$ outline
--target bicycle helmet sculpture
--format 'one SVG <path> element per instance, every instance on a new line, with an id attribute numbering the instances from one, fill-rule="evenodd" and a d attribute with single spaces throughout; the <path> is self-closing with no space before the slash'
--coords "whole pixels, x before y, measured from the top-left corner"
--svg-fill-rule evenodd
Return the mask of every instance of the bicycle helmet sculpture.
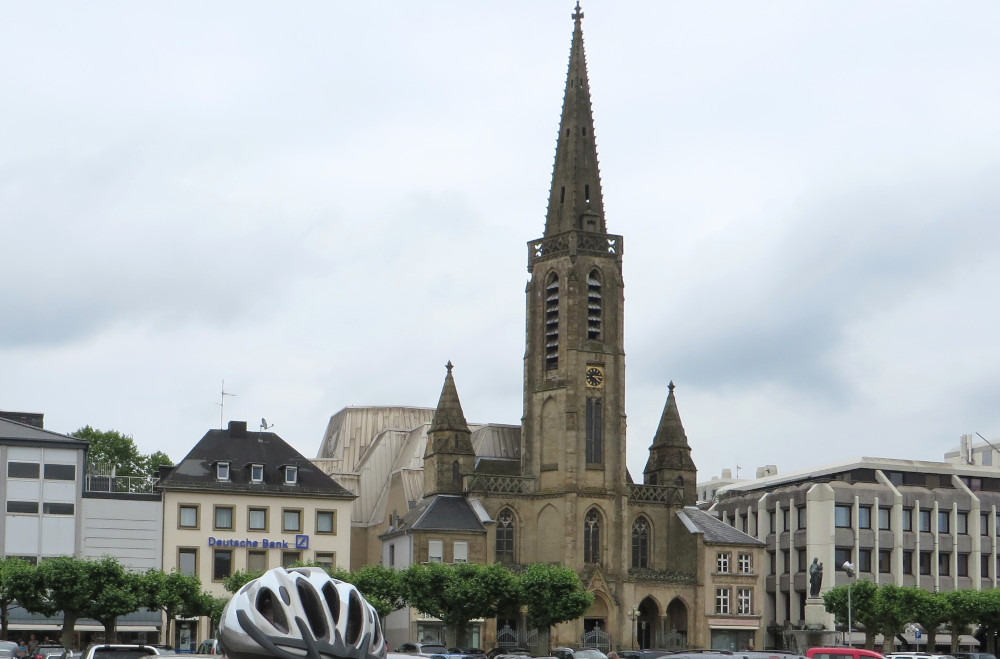
<path id="1" fill-rule="evenodd" d="M 280 659 L 385 659 L 387 650 L 377 613 L 352 584 L 333 579 L 320 567 L 275 568 L 243 586 L 231 599 L 222 613 L 219 631 L 219 642 L 229 659 L 258 659 L 262 657 L 276 657 Z"/>

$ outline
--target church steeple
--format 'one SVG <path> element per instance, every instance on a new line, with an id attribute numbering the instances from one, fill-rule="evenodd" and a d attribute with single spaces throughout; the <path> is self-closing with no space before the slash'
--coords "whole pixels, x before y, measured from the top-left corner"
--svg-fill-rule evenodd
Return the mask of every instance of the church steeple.
<path id="1" fill-rule="evenodd" d="M 571 230 L 580 230 L 603 233 L 608 232 L 605 223 L 590 93 L 582 31 L 583 14 L 578 1 L 573 15 L 574 29 L 549 201 L 544 235 L 548 237 Z"/>
<path id="2" fill-rule="evenodd" d="M 474 471 L 475 455 L 471 440 L 471 433 L 463 412 L 452 373 L 453 366 L 450 361 L 446 364 L 447 373 L 436 410 L 430 426 L 424 456 L 424 495 L 445 494 L 461 494 L 463 490 L 462 477 Z"/>
<path id="3" fill-rule="evenodd" d="M 691 449 L 680 416 L 674 393 L 675 385 L 671 380 L 668 387 L 668 395 L 654 439 L 649 451 L 649 457 L 644 470 L 645 483 L 660 485 L 681 487 L 684 505 L 694 505 L 696 501 L 696 468 L 691 457 Z"/>

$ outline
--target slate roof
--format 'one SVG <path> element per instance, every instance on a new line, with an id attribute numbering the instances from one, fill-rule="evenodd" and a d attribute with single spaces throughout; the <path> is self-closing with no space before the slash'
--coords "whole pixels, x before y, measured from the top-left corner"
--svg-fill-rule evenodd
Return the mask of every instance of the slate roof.
<path id="1" fill-rule="evenodd" d="M 63 445 L 71 445 L 67 447 L 83 449 L 89 446 L 89 441 L 67 435 L 50 431 L 31 425 L 0 417 L 0 442 L 28 442 L 55 443 Z"/>
<path id="2" fill-rule="evenodd" d="M 677 514 L 690 532 L 704 535 L 704 543 L 713 544 L 764 546 L 765 543 L 727 524 L 717 517 L 694 506 L 687 506 Z"/>
<path id="3" fill-rule="evenodd" d="M 344 488 L 273 432 L 260 432 L 246 431 L 246 422 L 230 422 L 228 430 L 209 430 L 205 435 L 180 462 L 161 478 L 160 488 L 167 490 L 216 490 L 231 493 L 265 493 L 273 495 L 321 495 L 333 498 L 352 499 L 356 496 Z M 218 481 L 216 477 L 216 464 L 221 461 L 230 461 L 230 481 Z M 250 483 L 250 464 L 264 464 L 264 483 Z M 283 466 L 297 466 L 297 484 L 285 484 Z"/>
<path id="4" fill-rule="evenodd" d="M 411 531 L 450 531 L 486 533 L 486 528 L 472 504 L 464 496 L 443 494 L 426 497 L 420 501 L 403 516 L 383 537 L 402 534 Z"/>

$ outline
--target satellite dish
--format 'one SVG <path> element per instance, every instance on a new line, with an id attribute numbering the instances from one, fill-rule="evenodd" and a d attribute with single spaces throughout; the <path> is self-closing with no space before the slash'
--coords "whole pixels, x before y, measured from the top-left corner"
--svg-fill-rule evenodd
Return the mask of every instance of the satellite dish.
<path id="1" fill-rule="evenodd" d="M 269 425 L 268 424 L 265 418 L 261 417 L 261 429 L 263 430 L 267 430 L 273 427 L 273 424 Z"/>

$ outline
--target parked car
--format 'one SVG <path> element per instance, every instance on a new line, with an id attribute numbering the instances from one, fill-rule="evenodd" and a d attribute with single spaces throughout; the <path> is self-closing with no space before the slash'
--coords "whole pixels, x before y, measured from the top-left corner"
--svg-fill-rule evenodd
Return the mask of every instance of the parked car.
<path id="1" fill-rule="evenodd" d="M 13 641 L 0 641 L 0 658 L 7 658 L 16 656 L 19 650 L 19 644 Z"/>
<path id="2" fill-rule="evenodd" d="M 998 659 L 995 655 L 989 653 L 969 652 L 957 652 L 950 655 L 958 659 Z"/>
<path id="3" fill-rule="evenodd" d="M 421 655 L 425 656 L 436 655 L 449 655 L 448 648 L 442 644 L 438 643 L 403 643 L 396 651 L 400 653 L 411 655 Z"/>
<path id="4" fill-rule="evenodd" d="M 50 644 L 40 644 L 35 651 L 35 659 L 64 659 L 68 656 L 68 651 L 60 645 Z"/>
<path id="5" fill-rule="evenodd" d="M 619 659 L 656 659 L 672 653 L 674 651 L 668 650 L 661 650 L 647 649 L 645 650 L 624 650 L 617 652 Z"/>
<path id="6" fill-rule="evenodd" d="M 507 648 L 495 647 L 488 652 L 487 655 L 488 659 L 495 659 L 499 656 L 503 655 L 510 656 L 517 656 L 532 657 L 531 651 L 525 648 Z"/>
<path id="7" fill-rule="evenodd" d="M 806 654 L 807 659 L 885 659 L 883 655 L 877 652 L 865 649 L 849 647 L 816 647 L 807 649 Z"/>
<path id="8" fill-rule="evenodd" d="M 566 647 L 560 647 L 552 649 L 551 654 L 559 659 L 608 659 L 607 655 L 600 651 L 594 648 L 587 648 L 576 650 Z"/>
<path id="9" fill-rule="evenodd" d="M 134 644 L 100 644 L 89 647 L 81 659 L 142 659 L 152 656 L 159 656 L 160 652 L 156 647 L 150 645 Z"/>
<path id="10" fill-rule="evenodd" d="M 211 655 L 221 654 L 222 652 L 219 648 L 217 639 L 209 639 L 202 641 L 197 650 L 196 654 Z"/>

